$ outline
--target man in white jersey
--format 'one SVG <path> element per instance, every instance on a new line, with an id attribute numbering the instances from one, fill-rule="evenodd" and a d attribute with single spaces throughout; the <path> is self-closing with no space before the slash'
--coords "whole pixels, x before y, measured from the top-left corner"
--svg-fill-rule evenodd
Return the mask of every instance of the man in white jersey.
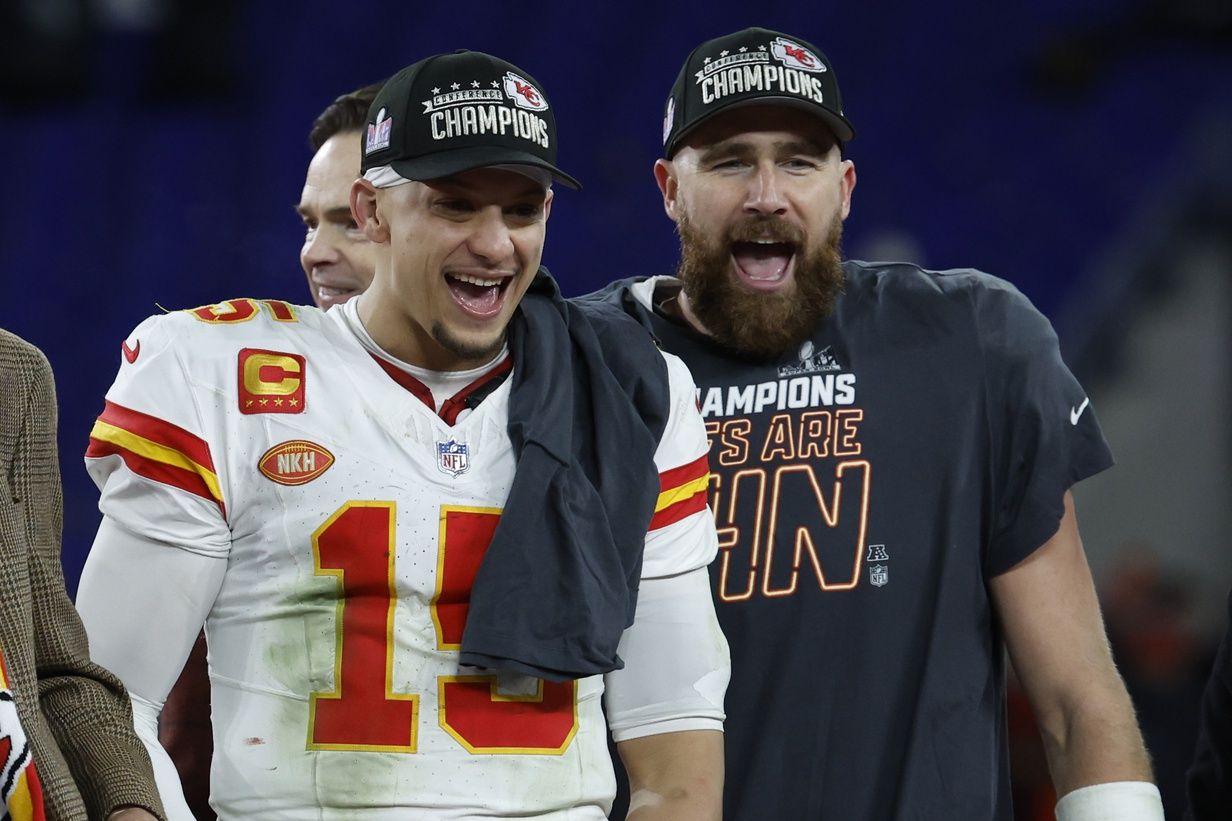
<path id="1" fill-rule="evenodd" d="M 365 237 L 350 211 L 350 191 L 360 166 L 361 137 L 368 109 L 383 83 L 374 83 L 338 96 L 314 119 L 307 141 L 314 152 L 295 211 L 303 223 L 306 235 L 298 256 L 315 306 L 325 310 L 353 298 L 367 288 L 373 277 L 379 248 Z M 197 640 L 174 687 L 168 695 L 160 715 L 158 739 L 175 764 L 189 808 L 199 820 L 214 817 L 208 805 L 208 779 L 212 748 L 205 639 L 203 633 Z"/>
<path id="2" fill-rule="evenodd" d="M 541 88 L 526 72 L 487 54 L 461 52 L 422 60 L 391 78 L 371 107 L 351 203 L 357 222 L 381 251 L 370 290 L 329 312 L 243 298 L 146 320 L 126 340 L 126 358 L 92 434 L 86 462 L 102 491 L 103 520 L 77 596 L 95 657 L 129 685 L 142 737 L 163 766 L 160 785 L 172 807 L 178 785 L 156 741 L 157 712 L 203 622 L 209 643 L 215 749 L 210 799 L 221 818 L 604 818 L 615 790 L 605 733 L 609 724 L 632 783 L 632 818 L 718 818 L 722 777 L 722 701 L 728 675 L 727 649 L 710 604 L 705 571 L 718 546 L 706 509 L 707 444 L 688 371 L 622 316 L 568 306 L 539 267 L 553 180 L 576 186 L 556 165 L 555 122 Z"/>

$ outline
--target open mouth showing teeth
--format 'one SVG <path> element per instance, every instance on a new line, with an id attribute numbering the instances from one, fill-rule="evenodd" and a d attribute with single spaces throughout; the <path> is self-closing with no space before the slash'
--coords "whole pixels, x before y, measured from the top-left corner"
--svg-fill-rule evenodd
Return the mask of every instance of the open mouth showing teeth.
<path id="1" fill-rule="evenodd" d="M 446 282 L 455 300 L 466 312 L 479 317 L 485 317 L 498 313 L 503 304 L 503 298 L 512 277 L 486 278 L 464 274 L 445 274 Z"/>
<path id="2" fill-rule="evenodd" d="M 318 286 L 318 291 L 321 296 L 333 299 L 344 298 L 349 298 L 361 292 L 357 289 L 343 288 L 335 288 L 324 286 Z"/>
<path id="3" fill-rule="evenodd" d="M 779 242 L 764 240 L 738 241 L 731 244 L 731 252 L 738 272 L 743 280 L 750 283 L 776 283 L 782 281 L 787 273 L 795 252 L 795 245 L 788 242 Z"/>

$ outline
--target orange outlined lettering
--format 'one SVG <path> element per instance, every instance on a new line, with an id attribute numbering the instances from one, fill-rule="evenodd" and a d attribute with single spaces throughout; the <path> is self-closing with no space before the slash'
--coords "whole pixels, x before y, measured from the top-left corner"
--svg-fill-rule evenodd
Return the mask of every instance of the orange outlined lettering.
<path id="1" fill-rule="evenodd" d="M 834 452 L 834 456 L 839 458 L 860 455 L 862 451 L 862 445 L 857 439 L 859 432 L 859 424 L 862 420 L 864 412 L 861 408 L 851 410 L 840 410 L 836 412 Z"/>

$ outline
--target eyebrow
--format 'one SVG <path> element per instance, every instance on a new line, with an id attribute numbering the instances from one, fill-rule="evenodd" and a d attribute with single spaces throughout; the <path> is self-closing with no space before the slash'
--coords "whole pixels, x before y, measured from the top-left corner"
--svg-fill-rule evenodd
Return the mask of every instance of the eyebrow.
<path id="1" fill-rule="evenodd" d="M 743 157 L 754 153 L 754 147 L 749 143 L 736 138 L 731 138 L 709 146 L 701 151 L 700 162 L 708 162 L 720 156 L 732 156 Z M 773 149 L 780 154 L 798 154 L 824 156 L 829 152 L 831 146 L 807 139 L 790 139 L 782 141 L 774 142 Z"/>
<path id="2" fill-rule="evenodd" d="M 332 222 L 353 221 L 353 216 L 349 206 L 338 206 L 336 207 L 327 209 L 322 215 L 322 219 L 326 221 Z M 307 207 L 301 204 L 295 204 L 294 209 L 301 218 L 307 219 L 314 216 Z"/>

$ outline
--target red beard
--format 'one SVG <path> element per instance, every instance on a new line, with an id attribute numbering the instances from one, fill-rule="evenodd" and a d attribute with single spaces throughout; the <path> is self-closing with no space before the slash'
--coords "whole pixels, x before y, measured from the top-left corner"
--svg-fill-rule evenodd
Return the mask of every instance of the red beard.
<path id="1" fill-rule="evenodd" d="M 684 216 L 678 224 L 682 252 L 677 272 L 693 313 L 715 341 L 748 359 L 775 359 L 812 336 L 821 321 L 832 313 L 836 298 L 843 290 L 845 279 L 841 264 L 842 221 L 836 214 L 825 241 L 815 248 L 807 247 L 804 230 L 774 217 L 754 216 L 732 227 L 720 241 L 712 242 Z M 729 274 L 734 243 L 759 239 L 785 243 L 794 247 L 794 284 L 778 291 L 754 292 L 743 287 Z"/>

